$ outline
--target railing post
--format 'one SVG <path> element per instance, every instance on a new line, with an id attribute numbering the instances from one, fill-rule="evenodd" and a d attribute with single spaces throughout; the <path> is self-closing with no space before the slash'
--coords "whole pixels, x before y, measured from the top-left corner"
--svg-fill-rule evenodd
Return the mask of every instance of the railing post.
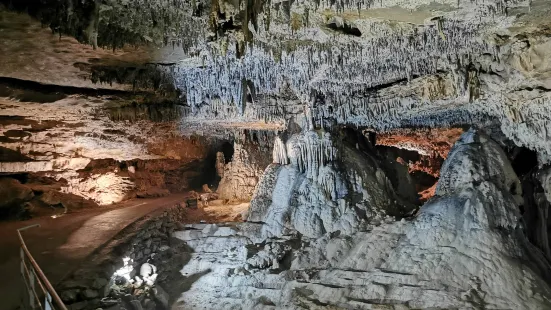
<path id="1" fill-rule="evenodd" d="M 51 306 L 52 302 L 52 298 L 49 292 L 46 292 L 45 301 L 45 305 L 44 309 L 47 310 L 53 310 Z"/>
<path id="2" fill-rule="evenodd" d="M 27 281 L 25 273 L 25 257 L 23 248 L 21 246 L 20 251 L 20 271 L 23 282 L 24 285 L 22 286 L 23 292 L 22 297 L 23 309 L 28 309 L 28 303 L 26 299 L 26 296 L 30 294 L 29 288 L 27 284 Z"/>
<path id="3" fill-rule="evenodd" d="M 29 277 L 29 295 L 30 307 L 31 309 L 35 309 L 35 281 L 34 270 L 32 266 L 30 266 L 30 272 L 31 270 Z"/>
<path id="4" fill-rule="evenodd" d="M 35 224 L 21 228 L 17 230 L 18 235 L 21 245 L 21 272 L 25 286 L 26 291 L 29 295 L 28 308 L 33 310 L 36 308 L 47 310 L 68 310 L 58 295 L 28 250 L 21 234 L 21 231 L 33 227 L 41 226 L 39 224 Z M 41 293 L 37 293 L 35 289 L 35 277 L 41 289 Z M 41 298 L 40 296 L 44 296 L 44 305 L 42 305 Z M 27 268 L 26 261 L 28 259 L 30 268 Z M 24 308 L 27 308 L 27 304 L 23 300 Z M 55 301 L 55 307 L 53 304 Z"/>

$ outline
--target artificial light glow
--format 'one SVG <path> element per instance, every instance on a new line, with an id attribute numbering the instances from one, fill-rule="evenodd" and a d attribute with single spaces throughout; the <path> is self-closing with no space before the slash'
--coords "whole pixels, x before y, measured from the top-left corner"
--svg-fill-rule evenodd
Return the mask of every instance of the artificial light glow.
<path id="1" fill-rule="evenodd" d="M 117 276 L 119 276 L 123 277 L 129 281 L 130 282 L 132 282 L 130 274 L 133 270 L 133 264 L 132 266 L 133 261 L 134 260 L 129 257 L 125 257 L 124 256 L 123 261 L 124 266 L 115 271 L 114 275 L 113 273 L 113 278 Z"/>

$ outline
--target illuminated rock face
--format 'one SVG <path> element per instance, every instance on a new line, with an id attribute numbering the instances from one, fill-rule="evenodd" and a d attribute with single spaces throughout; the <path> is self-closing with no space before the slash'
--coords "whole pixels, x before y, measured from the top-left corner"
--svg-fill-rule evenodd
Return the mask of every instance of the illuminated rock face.
<path id="1" fill-rule="evenodd" d="M 181 271 L 183 276 L 202 274 L 180 298 L 175 307 L 179 309 L 224 309 L 228 308 L 255 309 L 266 307 L 281 309 L 309 309 L 321 307 L 364 308 L 387 306 L 406 308 L 475 308 L 479 307 L 545 309 L 551 307 L 550 266 L 543 256 L 526 238 L 520 225 L 518 193 L 510 186 L 519 182 L 496 143 L 481 133 L 470 131 L 462 136 L 451 151 L 442 171 L 442 182 L 435 197 L 422 207 L 415 218 L 400 220 L 383 216 L 377 221 L 370 220 L 364 225 L 348 220 L 349 227 L 337 224 L 346 216 L 336 217 L 337 221 L 327 221 L 328 217 L 311 215 L 303 217 L 297 216 L 305 211 L 316 212 L 316 203 L 310 197 L 318 193 L 326 199 L 321 206 L 331 201 L 331 193 L 323 185 L 324 168 L 336 160 L 321 138 L 294 136 L 287 141 L 287 151 L 298 150 L 303 146 L 306 153 L 299 152 L 289 155 L 291 164 L 269 167 L 255 194 L 268 197 L 266 187 L 273 188 L 272 203 L 267 207 L 253 199 L 249 218 L 263 219 L 261 224 L 247 223 L 236 226 L 220 227 L 212 225 L 173 235 L 187 242 L 193 251 L 191 259 Z M 368 194 L 390 198 L 391 192 L 380 191 L 374 183 L 364 182 L 356 183 Z M 301 205 L 292 206 L 286 212 L 283 206 L 290 196 L 312 202 L 311 207 L 303 210 Z M 308 191 L 302 191 L 295 185 L 312 177 Z M 366 211 L 377 212 L 375 203 L 364 206 Z M 305 227 L 326 227 L 325 232 Z M 319 225 L 307 226 L 318 217 Z M 303 160 L 291 157 L 304 155 Z M 346 194 L 336 189 L 336 195 Z M 263 212 L 252 212 L 259 207 Z M 478 167 L 476 176 L 472 167 Z M 301 226 L 295 220 L 301 218 Z"/>
<path id="2" fill-rule="evenodd" d="M 425 166 L 422 160 L 411 164 L 419 167 L 411 167 L 410 170 L 422 170 L 431 175 L 438 177 L 440 173 L 440 166 L 430 167 L 430 159 L 433 158 L 440 160 L 445 160 L 451 148 L 464 131 L 460 128 L 446 129 L 435 128 L 433 129 L 429 128 L 411 129 L 406 128 L 376 134 L 376 145 L 388 146 L 415 152 L 419 154 L 424 159 L 428 159 Z"/>
<path id="3" fill-rule="evenodd" d="M 121 99 L 109 99 L 76 95 L 45 103 L 19 101 L 11 98 L 0 98 L 0 173 L 5 175 L 32 174 L 50 179 L 62 193 L 74 194 L 102 205 L 113 204 L 132 197 L 153 197 L 183 190 L 202 185 L 208 177 L 208 167 L 204 162 L 214 144 L 203 138 L 182 136 L 177 120 L 167 120 L 151 119 L 156 112 L 142 108 L 129 109 L 129 103 Z"/>
<path id="4" fill-rule="evenodd" d="M 364 159 L 363 154 L 347 145 L 340 146 L 328 132 L 307 131 L 291 136 L 284 143 L 279 136 L 274 145 L 274 164 L 266 170 L 267 180 L 260 182 L 249 212 L 249 221 L 266 223 L 262 230 L 262 236 L 268 238 L 290 233 L 294 231 L 309 237 L 319 237 L 327 233 L 341 232 L 346 235 L 365 228 L 372 222 L 379 222 L 389 215 L 400 217 L 408 215 L 414 208 L 407 208 L 407 202 L 401 201 L 381 168 L 375 165 L 369 165 L 375 160 L 369 157 Z"/>
<path id="5" fill-rule="evenodd" d="M 455 142 L 464 131 L 460 128 L 420 128 L 416 129 L 410 128 L 403 128 L 380 133 L 370 132 L 364 132 L 366 136 L 373 135 L 375 138 L 375 142 L 379 149 L 384 152 L 389 160 L 396 160 L 397 163 L 404 166 L 415 180 L 417 184 L 416 189 L 422 202 L 426 201 L 434 195 L 442 164 L 447 157 L 448 153 Z"/>

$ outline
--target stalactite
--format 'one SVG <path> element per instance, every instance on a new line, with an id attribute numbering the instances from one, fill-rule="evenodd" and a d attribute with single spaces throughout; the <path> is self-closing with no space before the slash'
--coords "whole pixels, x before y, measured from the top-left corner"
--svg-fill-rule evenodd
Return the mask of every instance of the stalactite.
<path id="1" fill-rule="evenodd" d="M 285 145 L 279 136 L 278 135 L 275 139 L 274 143 L 273 152 L 273 162 L 279 164 L 284 165 L 288 164 L 289 161 L 287 156 L 286 147 Z"/>

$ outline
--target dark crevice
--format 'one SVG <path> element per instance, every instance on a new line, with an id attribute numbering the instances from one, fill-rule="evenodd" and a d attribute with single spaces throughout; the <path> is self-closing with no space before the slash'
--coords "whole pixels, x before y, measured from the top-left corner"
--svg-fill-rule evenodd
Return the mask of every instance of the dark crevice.
<path id="1" fill-rule="evenodd" d="M 146 94 L 149 92 L 132 92 L 120 90 L 97 88 L 92 88 L 69 86 L 65 86 L 49 84 L 45 84 L 33 81 L 7 77 L 0 77 L 0 85 L 10 88 L 37 92 L 43 94 L 73 95 L 102 96 L 108 96 L 112 95 L 121 96 L 137 95 L 142 94 Z"/>
<path id="2" fill-rule="evenodd" d="M 224 154 L 225 164 L 228 164 L 232 159 L 234 151 L 233 143 L 231 143 L 227 141 L 226 141 L 222 144 L 220 152 L 221 151 Z"/>
<path id="3" fill-rule="evenodd" d="M 545 191 L 541 183 L 539 174 L 547 168 L 545 167 L 539 168 L 537 152 L 524 147 L 519 147 L 510 143 L 505 149 L 514 170 L 521 182 L 522 189 L 523 203 L 519 206 L 519 210 L 522 214 L 523 230 L 529 241 L 538 248 L 546 259 L 551 263 L 551 243 L 549 239 L 549 235 L 551 231 L 551 222 L 548 216 L 551 205 L 547 198 Z M 521 192 L 514 183 L 509 190 L 514 195 Z"/>
<path id="4" fill-rule="evenodd" d="M 540 92 L 546 92 L 551 91 L 551 89 L 541 86 L 536 86 L 532 87 L 523 87 L 515 89 L 515 91 L 520 91 L 524 90 L 528 91 L 532 91 L 536 90 Z"/>
<path id="5" fill-rule="evenodd" d="M 516 174 L 521 178 L 532 170 L 538 166 L 538 161 L 537 152 L 523 147 L 514 147 L 509 151 L 509 155 L 511 162 L 512 166 Z"/>
<path id="6" fill-rule="evenodd" d="M 342 25 L 338 25 L 335 21 L 331 23 L 327 24 L 327 27 L 331 29 L 342 33 L 348 35 L 356 36 L 357 37 L 361 37 L 362 34 L 360 30 L 356 27 L 347 23 L 343 23 Z"/>
<path id="7" fill-rule="evenodd" d="M 28 162 L 33 160 L 27 156 L 23 155 L 21 152 L 17 151 L 4 147 L 0 146 L 0 162 Z"/>

